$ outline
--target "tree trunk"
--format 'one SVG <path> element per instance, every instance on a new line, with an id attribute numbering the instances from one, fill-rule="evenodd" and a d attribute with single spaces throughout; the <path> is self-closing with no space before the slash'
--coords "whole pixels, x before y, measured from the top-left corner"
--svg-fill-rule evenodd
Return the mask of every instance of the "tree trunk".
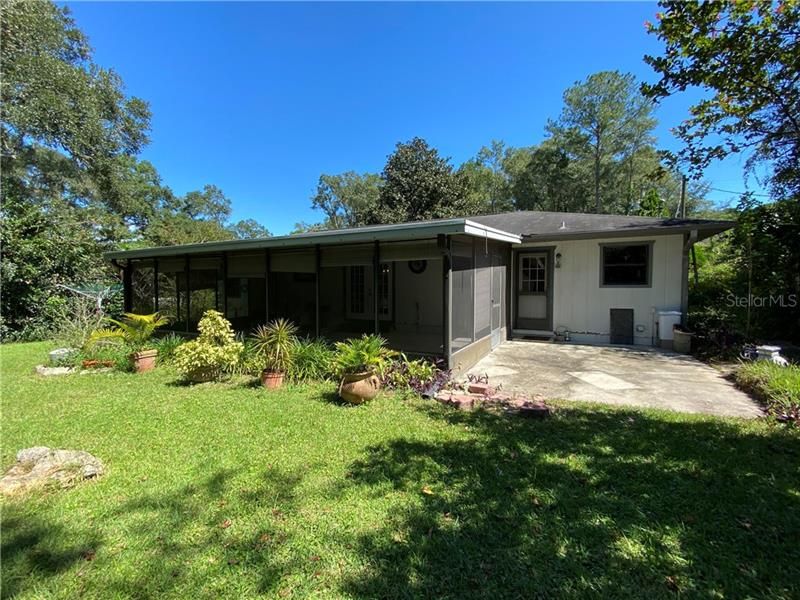
<path id="1" fill-rule="evenodd" d="M 595 207 L 596 213 L 600 214 L 602 210 L 600 195 L 600 164 L 599 157 L 595 157 L 594 180 L 594 185 Z"/>
<path id="2" fill-rule="evenodd" d="M 595 151 L 594 170 L 594 185 L 595 205 L 596 213 L 600 214 L 602 210 L 600 194 L 600 160 L 601 152 L 599 139 L 598 138 Z"/>

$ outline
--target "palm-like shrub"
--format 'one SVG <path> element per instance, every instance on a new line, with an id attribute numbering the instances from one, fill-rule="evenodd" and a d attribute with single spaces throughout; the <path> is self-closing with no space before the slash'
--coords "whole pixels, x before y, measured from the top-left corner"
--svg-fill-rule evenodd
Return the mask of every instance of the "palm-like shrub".
<path id="1" fill-rule="evenodd" d="M 90 347 L 105 343 L 120 343 L 125 345 L 135 352 L 145 349 L 155 330 L 168 324 L 169 320 L 158 313 L 143 315 L 132 313 L 124 313 L 121 320 L 109 318 L 105 320 L 114 326 L 94 330 L 89 337 L 88 343 Z"/>
<path id="2" fill-rule="evenodd" d="M 365 335 L 335 344 L 336 355 L 334 361 L 334 365 L 337 375 L 341 376 L 348 374 L 371 372 L 381 372 L 389 360 L 398 354 L 388 348 L 386 340 L 381 335 Z"/>
<path id="3" fill-rule="evenodd" d="M 254 331 L 252 337 L 252 344 L 256 352 L 263 356 L 265 366 L 265 370 L 280 373 L 286 373 L 291 367 L 293 363 L 293 352 L 297 340 L 296 336 L 297 328 L 292 322 L 284 318 L 280 318 L 258 327 Z"/>
<path id="4" fill-rule="evenodd" d="M 208 381 L 220 379 L 225 372 L 232 370 L 238 362 L 243 350 L 243 343 L 236 341 L 232 326 L 219 311 L 210 310 L 205 312 L 198 325 L 199 335 L 196 339 L 185 343 L 176 348 L 174 354 L 174 365 L 185 378 L 191 381 Z"/>

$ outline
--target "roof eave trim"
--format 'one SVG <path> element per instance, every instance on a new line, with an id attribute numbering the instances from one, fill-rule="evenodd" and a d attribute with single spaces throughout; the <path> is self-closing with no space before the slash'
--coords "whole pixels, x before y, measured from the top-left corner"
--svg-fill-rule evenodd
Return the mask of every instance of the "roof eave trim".
<path id="1" fill-rule="evenodd" d="M 702 240 L 730 229 L 735 226 L 734 222 L 729 224 L 718 223 L 708 224 L 694 224 L 666 227 L 650 227 L 597 231 L 570 232 L 547 234 L 535 234 L 523 236 L 522 243 L 533 243 L 562 240 L 579 239 L 589 239 L 635 237 L 659 235 L 681 235 L 694 230 L 698 231 L 698 240 Z"/>
<path id="2" fill-rule="evenodd" d="M 494 240 L 518 244 L 522 242 L 522 236 L 502 230 L 487 226 L 467 219 L 464 224 L 464 233 L 472 236 L 486 238 Z"/>
<path id="3" fill-rule="evenodd" d="M 441 234 L 462 234 L 519 244 L 521 236 L 472 222 L 462 218 L 454 218 L 431 223 L 404 223 L 393 225 L 372 226 L 345 230 L 335 230 L 248 240 L 238 240 L 125 250 L 107 252 L 103 255 L 106 260 L 147 258 L 177 256 L 193 254 L 256 250 L 268 248 L 291 248 L 321 246 L 347 243 L 394 242 L 433 238 Z"/>

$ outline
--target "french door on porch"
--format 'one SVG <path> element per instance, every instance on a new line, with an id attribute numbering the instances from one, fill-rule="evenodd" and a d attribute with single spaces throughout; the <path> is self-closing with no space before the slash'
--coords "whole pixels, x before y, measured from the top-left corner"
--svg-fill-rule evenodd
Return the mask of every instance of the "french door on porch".
<path id="1" fill-rule="evenodd" d="M 346 268 L 346 284 L 345 289 L 346 315 L 347 319 L 374 319 L 374 289 L 373 270 L 372 266 L 355 265 Z M 378 274 L 378 316 L 380 320 L 392 320 L 392 279 L 391 264 L 386 263 L 381 265 Z"/>
<path id="2" fill-rule="evenodd" d="M 547 331 L 552 331 L 552 251 L 548 250 L 519 252 L 516 256 L 516 277 L 515 328 L 524 330 Z"/>

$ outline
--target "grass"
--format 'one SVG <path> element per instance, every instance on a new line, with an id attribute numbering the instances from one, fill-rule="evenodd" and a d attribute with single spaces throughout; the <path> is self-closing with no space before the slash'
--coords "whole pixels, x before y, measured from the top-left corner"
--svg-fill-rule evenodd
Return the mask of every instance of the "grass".
<path id="1" fill-rule="evenodd" d="M 547 421 L 512 419 L 485 413 L 460 414 L 423 400 L 401 401 L 387 395 L 364 407 L 344 407 L 333 400 L 333 386 L 293 387 L 273 393 L 241 381 L 184 387 L 167 367 L 145 375 L 99 374 L 41 378 L 31 372 L 49 347 L 41 343 L 2 346 L 2 467 L 12 464 L 17 449 L 37 445 L 88 450 L 106 463 L 109 472 L 97 482 L 2 502 L 2 596 L 34 598 L 236 598 L 261 597 L 368 598 L 676 597 L 792 598 L 800 595 L 800 442 L 797 431 L 760 422 L 565 404 Z"/>
<path id="2" fill-rule="evenodd" d="M 735 380 L 739 386 L 760 398 L 767 408 L 769 413 L 783 420 L 794 422 L 800 426 L 800 365 L 780 366 L 764 359 L 741 364 L 734 373 Z"/>

